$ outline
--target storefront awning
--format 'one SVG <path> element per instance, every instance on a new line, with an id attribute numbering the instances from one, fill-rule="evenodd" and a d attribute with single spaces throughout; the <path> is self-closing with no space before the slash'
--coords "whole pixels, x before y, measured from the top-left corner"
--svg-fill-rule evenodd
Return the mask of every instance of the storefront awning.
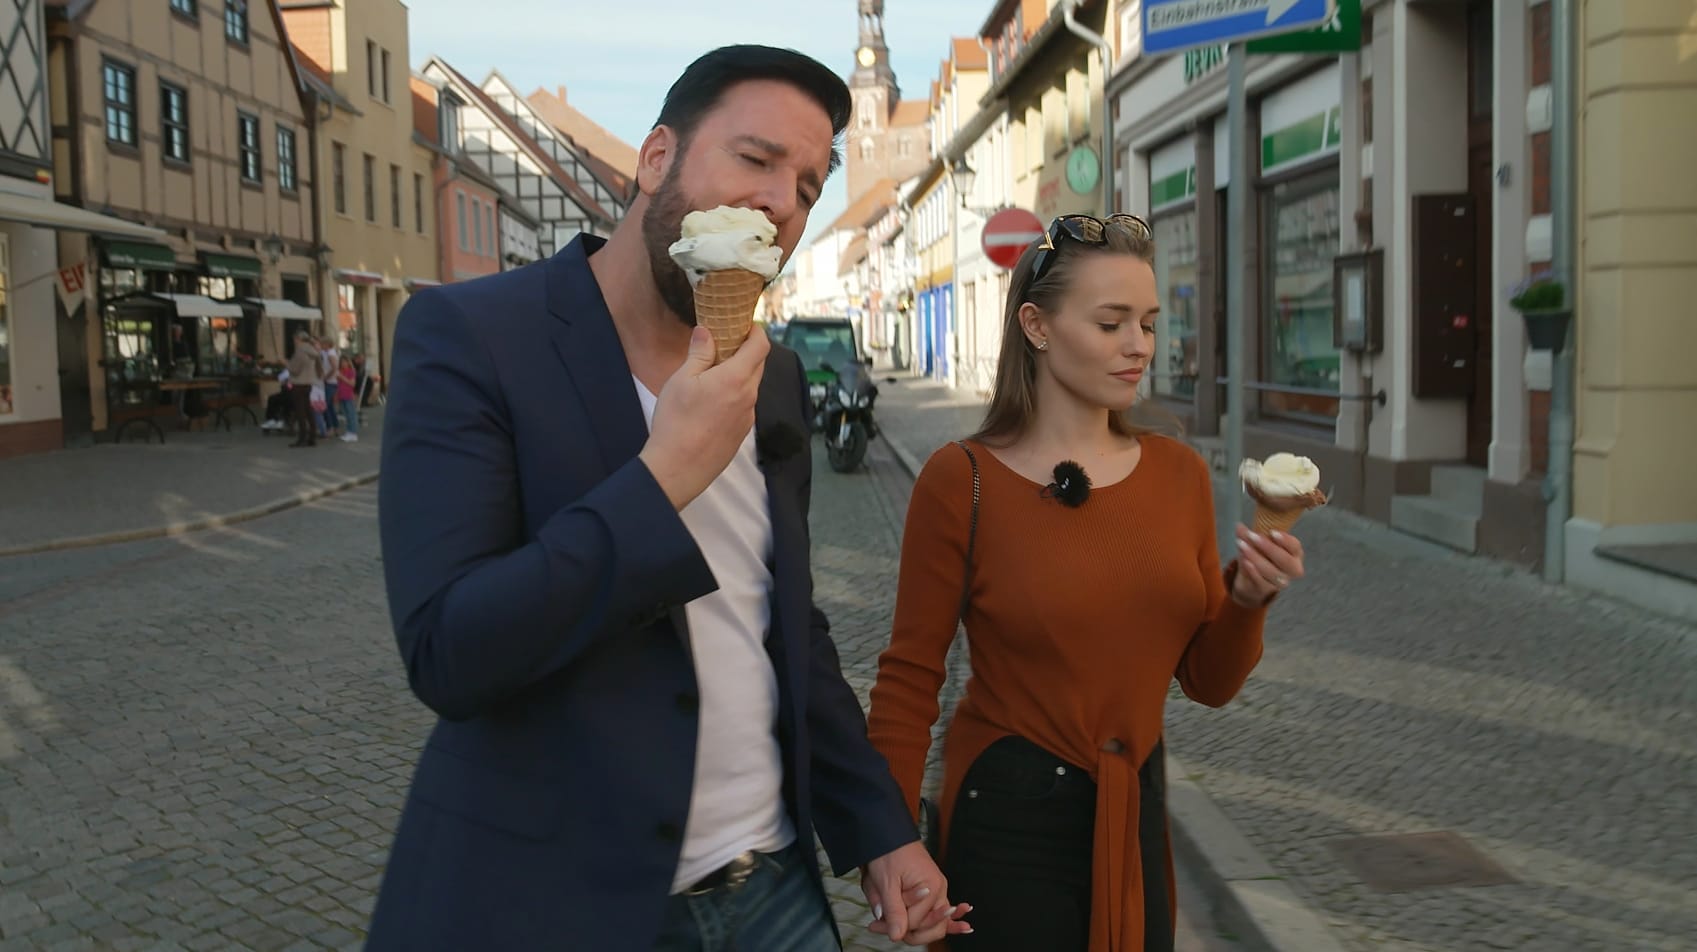
<path id="1" fill-rule="evenodd" d="M 350 269 L 337 269 L 335 273 L 336 280 L 340 283 L 360 285 L 376 285 L 382 283 L 384 277 L 380 274 Z"/>
<path id="2" fill-rule="evenodd" d="M 408 277 L 404 279 L 404 287 L 410 291 L 424 288 L 437 287 L 441 286 L 441 282 L 432 279 L 422 278 Z"/>
<path id="3" fill-rule="evenodd" d="M 38 227 L 83 232 L 97 235 L 143 239 L 163 239 L 167 236 L 162 230 L 65 204 L 46 198 L 36 197 L 0 189 L 0 220 L 19 222 Z"/>
<path id="4" fill-rule="evenodd" d="M 151 297 L 173 305 L 179 317 L 240 317 L 243 313 L 241 306 L 234 302 L 221 302 L 202 295 L 155 293 Z"/>
<path id="5" fill-rule="evenodd" d="M 323 315 L 318 308 L 306 307 L 287 300 L 255 298 L 247 298 L 246 301 L 260 309 L 264 317 L 276 319 L 286 319 L 320 321 Z"/>
<path id="6" fill-rule="evenodd" d="M 244 278 L 257 280 L 262 277 L 261 265 L 256 259 L 211 253 L 204 253 L 202 257 L 207 274 L 214 277 Z"/>
<path id="7" fill-rule="evenodd" d="M 102 244 L 101 251 L 107 265 L 112 267 L 172 271 L 177 267 L 174 251 L 163 245 L 137 242 L 107 241 Z"/>

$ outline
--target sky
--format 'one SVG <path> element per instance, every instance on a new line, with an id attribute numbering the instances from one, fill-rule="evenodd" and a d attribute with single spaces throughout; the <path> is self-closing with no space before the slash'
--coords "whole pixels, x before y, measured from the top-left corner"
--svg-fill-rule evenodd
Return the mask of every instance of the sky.
<path id="1" fill-rule="evenodd" d="M 848 77 L 858 40 L 857 0 L 739 0 L 734 5 L 682 0 L 408 0 L 412 65 L 415 70 L 436 54 L 477 82 L 496 68 L 522 92 L 565 85 L 570 104 L 636 148 L 654 121 L 668 87 L 694 58 L 714 47 L 735 43 L 757 43 L 798 49 Z M 953 36 L 974 36 L 991 11 L 993 0 L 885 0 L 885 34 L 903 98 L 926 98 Z M 830 181 L 810 217 L 804 247 L 845 208 L 843 177 L 840 170 Z"/>

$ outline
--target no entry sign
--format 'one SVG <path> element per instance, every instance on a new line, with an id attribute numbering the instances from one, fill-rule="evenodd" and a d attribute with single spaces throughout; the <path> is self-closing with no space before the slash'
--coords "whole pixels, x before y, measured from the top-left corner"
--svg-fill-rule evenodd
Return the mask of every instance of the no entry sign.
<path id="1" fill-rule="evenodd" d="M 1012 269 L 1028 246 L 1042 237 L 1045 227 L 1036 215 L 1023 209 L 1011 208 L 1000 211 L 992 216 L 983 228 L 981 240 L 983 251 L 990 260 L 1005 269 Z"/>

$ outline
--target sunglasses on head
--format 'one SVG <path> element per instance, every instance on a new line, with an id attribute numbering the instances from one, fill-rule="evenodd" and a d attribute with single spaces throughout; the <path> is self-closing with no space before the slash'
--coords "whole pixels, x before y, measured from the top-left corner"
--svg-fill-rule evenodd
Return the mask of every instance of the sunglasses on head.
<path id="1" fill-rule="evenodd" d="M 1061 238 L 1065 237 L 1082 244 L 1099 246 L 1107 243 L 1106 228 L 1112 224 L 1127 229 L 1135 239 L 1148 240 L 1152 238 L 1150 226 L 1144 219 L 1132 214 L 1116 214 L 1103 219 L 1081 213 L 1056 217 L 1038 244 L 1039 252 L 1034 262 L 1030 282 L 1031 286 L 1041 279 L 1056 259 Z"/>

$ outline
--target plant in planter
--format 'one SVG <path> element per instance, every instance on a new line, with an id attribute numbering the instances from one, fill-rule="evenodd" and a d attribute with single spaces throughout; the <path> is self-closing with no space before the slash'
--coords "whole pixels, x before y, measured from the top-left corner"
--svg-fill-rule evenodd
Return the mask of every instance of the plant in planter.
<path id="1" fill-rule="evenodd" d="M 1509 304 L 1521 313 L 1526 323 L 1529 341 L 1534 350 L 1562 350 L 1571 316 L 1565 285 L 1548 271 L 1532 275 L 1511 290 Z"/>

